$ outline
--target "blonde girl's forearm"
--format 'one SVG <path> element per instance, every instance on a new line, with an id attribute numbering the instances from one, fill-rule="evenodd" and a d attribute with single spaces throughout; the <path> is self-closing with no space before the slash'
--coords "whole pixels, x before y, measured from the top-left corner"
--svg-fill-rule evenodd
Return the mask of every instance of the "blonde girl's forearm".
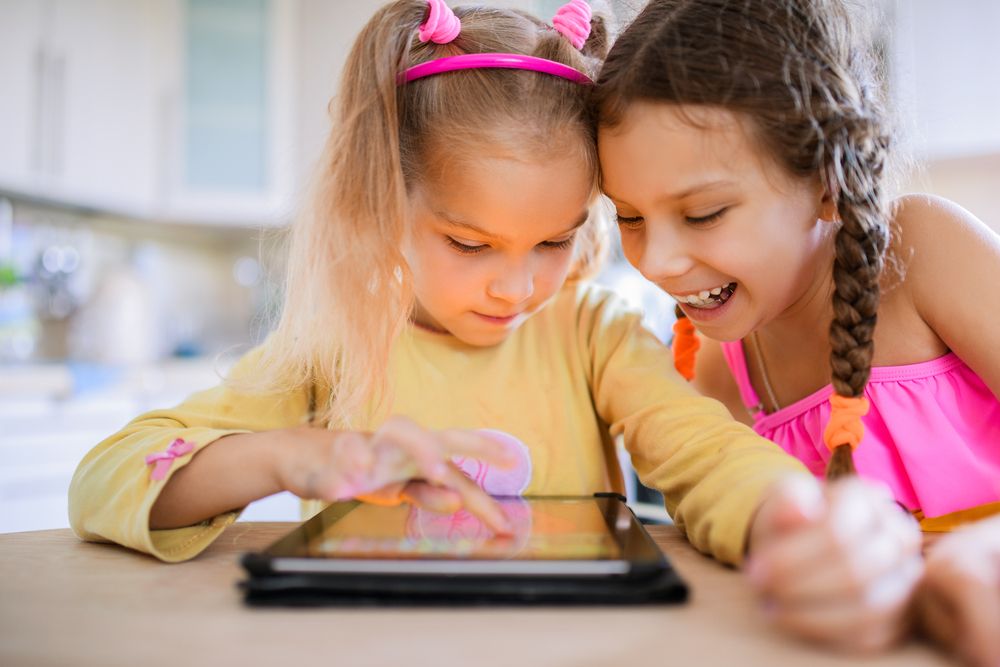
<path id="1" fill-rule="evenodd" d="M 252 501 L 269 496 L 282 490 L 276 472 L 276 440 L 282 437 L 282 431 L 263 432 L 228 435 L 200 450 L 185 467 L 177 471 L 169 480 L 151 509 L 149 524 L 152 530 L 176 528 L 192 525 L 223 513 L 244 507 Z"/>

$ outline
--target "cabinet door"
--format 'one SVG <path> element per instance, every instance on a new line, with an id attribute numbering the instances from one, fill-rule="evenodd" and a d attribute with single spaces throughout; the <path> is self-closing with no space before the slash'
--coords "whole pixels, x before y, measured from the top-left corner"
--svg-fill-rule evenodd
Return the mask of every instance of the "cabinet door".
<path id="1" fill-rule="evenodd" d="M 167 78 L 172 100 L 165 216 L 172 218 L 224 224 L 258 225 L 280 222 L 288 206 L 294 180 L 294 61 L 293 57 L 295 4 L 281 0 L 180 0 L 175 4 L 178 41 L 169 60 L 175 71 Z"/>
<path id="2" fill-rule="evenodd" d="M 58 180 L 56 185 L 67 199 L 104 208 L 146 214 L 153 202 L 155 165 L 159 157 L 156 136 L 158 117 L 152 0 L 58 0 L 53 27 L 53 55 L 52 82 L 56 121 L 51 129 L 55 145 L 51 170 Z"/>
<path id="3" fill-rule="evenodd" d="M 39 177 L 42 160 L 42 146 L 40 140 L 44 93 L 43 82 L 47 64 L 42 37 L 43 24 L 51 9 L 50 3 L 33 0 L 0 0 L 0 96 L 4 100 L 0 105 L 0 188 L 14 190 L 28 189 Z"/>

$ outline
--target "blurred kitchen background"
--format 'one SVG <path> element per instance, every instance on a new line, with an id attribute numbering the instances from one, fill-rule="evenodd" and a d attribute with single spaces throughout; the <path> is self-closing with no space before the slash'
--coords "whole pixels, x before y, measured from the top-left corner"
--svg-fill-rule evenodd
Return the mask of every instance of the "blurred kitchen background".
<path id="1" fill-rule="evenodd" d="M 0 532 L 67 526 L 66 489 L 75 466 L 89 448 L 145 410 L 172 405 L 191 392 L 216 384 L 232 360 L 267 333 L 268 314 L 280 305 L 281 232 L 291 221 L 302 189 L 328 131 L 327 109 L 345 56 L 357 31 L 382 1 L 373 0 L 0 0 Z M 996 229 L 1000 229 L 1000 41 L 1000 4 L 990 0 L 872 0 L 882 14 L 876 38 L 885 55 L 891 93 L 914 167 L 905 175 L 903 190 L 923 190 L 953 198 Z M 602 277 L 648 308 L 652 326 L 666 336 L 671 305 L 619 261 Z M 295 499 L 283 494 L 251 506 L 244 519 L 297 519 Z M 501 0 L 493 3 L 521 7 L 551 18 L 560 2 L 549 0 Z M 624 0 L 606 5 L 621 25 L 642 3 Z"/>

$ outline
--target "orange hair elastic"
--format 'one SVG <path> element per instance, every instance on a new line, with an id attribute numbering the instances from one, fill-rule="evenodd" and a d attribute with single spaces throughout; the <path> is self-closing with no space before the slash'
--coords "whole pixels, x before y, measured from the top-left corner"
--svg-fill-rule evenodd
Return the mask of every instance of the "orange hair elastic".
<path id="1" fill-rule="evenodd" d="M 869 401 L 864 397 L 846 397 L 833 393 L 830 398 L 832 409 L 829 421 L 824 432 L 824 441 L 831 452 L 840 445 L 849 444 L 854 451 L 864 436 L 864 428 L 861 418 L 869 412 Z"/>
<path id="2" fill-rule="evenodd" d="M 695 361 L 696 353 L 700 346 L 700 342 L 695 333 L 695 327 L 687 317 L 682 316 L 677 318 L 673 326 L 674 338 L 672 348 L 675 368 L 687 381 L 693 380 L 695 375 Z"/>

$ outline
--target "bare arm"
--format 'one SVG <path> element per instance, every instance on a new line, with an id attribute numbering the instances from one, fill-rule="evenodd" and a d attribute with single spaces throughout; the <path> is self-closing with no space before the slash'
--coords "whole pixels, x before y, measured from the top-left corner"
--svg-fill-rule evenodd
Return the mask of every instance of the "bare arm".
<path id="1" fill-rule="evenodd" d="M 902 199 L 895 219 L 901 231 L 900 247 L 905 259 L 909 256 L 903 285 L 919 314 L 944 343 L 984 380 L 996 397 L 1000 398 L 1000 359 L 995 346 L 1000 336 L 1000 236 L 968 212 L 952 202 L 931 196 L 921 195 Z"/>

